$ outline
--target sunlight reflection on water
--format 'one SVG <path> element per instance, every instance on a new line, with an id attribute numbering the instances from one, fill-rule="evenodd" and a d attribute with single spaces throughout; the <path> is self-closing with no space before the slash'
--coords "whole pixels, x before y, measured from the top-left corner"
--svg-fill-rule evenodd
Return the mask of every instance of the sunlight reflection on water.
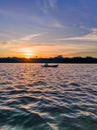
<path id="1" fill-rule="evenodd" d="M 90 129 L 97 130 L 97 65 L 87 64 L 60 64 L 58 68 L 42 68 L 40 64 L 26 64 L 0 64 L 0 130 L 92 130 Z"/>

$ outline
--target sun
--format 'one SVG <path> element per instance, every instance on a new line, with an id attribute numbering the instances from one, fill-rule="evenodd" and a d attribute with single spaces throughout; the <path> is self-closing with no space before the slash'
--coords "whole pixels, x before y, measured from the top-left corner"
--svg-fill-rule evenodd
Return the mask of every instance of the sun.
<path id="1" fill-rule="evenodd" d="M 34 50 L 31 48 L 21 48 L 20 50 L 22 57 L 27 58 L 25 59 L 29 59 L 35 56 L 36 55 L 35 50 Z"/>
<path id="2" fill-rule="evenodd" d="M 30 59 L 32 56 L 32 54 L 30 53 L 26 53 L 25 56 L 26 59 Z"/>
<path id="3" fill-rule="evenodd" d="M 25 57 L 26 59 L 30 59 L 32 57 Z"/>

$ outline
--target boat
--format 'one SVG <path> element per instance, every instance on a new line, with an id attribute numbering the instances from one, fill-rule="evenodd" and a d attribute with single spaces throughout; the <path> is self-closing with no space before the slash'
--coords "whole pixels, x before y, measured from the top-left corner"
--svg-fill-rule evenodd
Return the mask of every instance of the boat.
<path id="1" fill-rule="evenodd" d="M 43 67 L 54 67 L 54 68 L 58 67 L 58 64 L 52 65 L 48 65 L 47 63 L 45 64 L 40 66 Z"/>

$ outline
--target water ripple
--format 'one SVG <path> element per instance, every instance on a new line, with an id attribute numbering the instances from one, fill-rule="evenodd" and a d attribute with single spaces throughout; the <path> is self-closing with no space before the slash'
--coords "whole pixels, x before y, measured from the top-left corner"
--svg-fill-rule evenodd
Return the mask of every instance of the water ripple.
<path id="1" fill-rule="evenodd" d="M 0 130 L 92 130 L 97 130 L 97 70 L 97 65 L 86 64 L 79 64 L 59 65 L 59 67 L 55 69 L 51 68 L 41 68 L 41 64 L 0 64 Z"/>

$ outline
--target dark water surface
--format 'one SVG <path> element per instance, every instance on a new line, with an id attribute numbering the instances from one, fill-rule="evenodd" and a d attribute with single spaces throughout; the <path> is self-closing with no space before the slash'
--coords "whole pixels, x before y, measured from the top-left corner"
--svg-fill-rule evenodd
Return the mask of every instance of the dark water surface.
<path id="1" fill-rule="evenodd" d="M 89 65 L 85 64 L 63 64 L 56 68 L 41 68 L 41 64 L 0 64 L 0 130 L 97 130 L 97 64 L 94 65 L 90 64 Z"/>

